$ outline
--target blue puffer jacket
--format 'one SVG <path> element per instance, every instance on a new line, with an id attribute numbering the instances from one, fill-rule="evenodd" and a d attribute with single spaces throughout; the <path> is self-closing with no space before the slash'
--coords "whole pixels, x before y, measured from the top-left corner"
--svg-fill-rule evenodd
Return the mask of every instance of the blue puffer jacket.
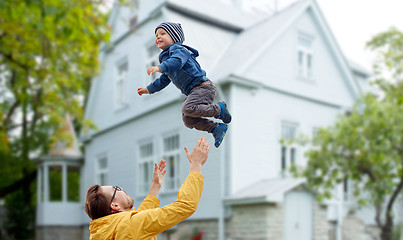
<path id="1" fill-rule="evenodd" d="M 202 70 L 195 58 L 199 55 L 197 50 L 188 46 L 182 44 L 178 42 L 173 44 L 169 46 L 160 53 L 159 58 L 160 63 L 159 67 L 161 68 L 162 73 L 161 77 L 152 82 L 147 88 L 150 93 L 154 93 L 163 89 L 171 82 L 178 88 L 180 89 L 183 94 L 188 95 L 192 89 L 199 85 L 201 82 L 208 81 L 206 76 L 206 72 Z"/>

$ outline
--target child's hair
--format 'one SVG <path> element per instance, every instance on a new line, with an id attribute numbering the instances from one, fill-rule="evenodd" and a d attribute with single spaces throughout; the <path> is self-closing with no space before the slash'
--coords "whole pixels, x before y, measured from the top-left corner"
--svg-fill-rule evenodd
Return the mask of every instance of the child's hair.
<path id="1" fill-rule="evenodd" d="M 178 42 L 183 43 L 185 39 L 183 31 L 180 23 L 166 22 L 160 24 L 156 27 L 155 32 L 156 34 L 157 29 L 160 28 L 164 29 L 171 37 L 173 39 L 174 43 Z"/>

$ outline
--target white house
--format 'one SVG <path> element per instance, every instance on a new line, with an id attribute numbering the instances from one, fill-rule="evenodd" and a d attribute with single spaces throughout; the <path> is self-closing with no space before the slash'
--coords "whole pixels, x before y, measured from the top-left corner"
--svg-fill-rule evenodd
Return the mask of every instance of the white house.
<path id="1" fill-rule="evenodd" d="M 311 135 L 320 127 L 332 124 L 338 114 L 344 114 L 366 88 L 368 73 L 346 60 L 331 32 L 320 9 L 314 0 L 301 0 L 272 14 L 241 10 L 238 5 L 219 0 L 140 0 L 129 6 L 115 5 L 110 16 L 110 24 L 113 30 L 110 44 L 102 46 L 100 60 L 102 64 L 101 74 L 93 81 L 86 114 L 99 128 L 84 138 L 85 150 L 85 161 L 82 173 L 81 200 L 82 204 L 81 219 L 83 228 L 87 230 L 90 220 L 84 211 L 85 194 L 89 186 L 95 183 L 103 185 L 120 185 L 134 198 L 136 207 L 145 198 L 151 181 L 153 163 L 163 159 L 167 160 L 167 174 L 160 194 L 161 206 L 171 203 L 176 199 L 177 191 L 188 172 L 188 163 L 183 147 L 193 147 L 198 137 L 205 135 L 213 142 L 211 134 L 185 128 L 181 118 L 181 105 L 184 97 L 172 84 L 160 93 L 139 97 L 135 89 L 149 84 L 152 79 L 146 73 L 147 67 L 157 63 L 160 50 L 154 44 L 154 28 L 163 21 L 181 22 L 185 35 L 185 44 L 198 49 L 200 54 L 198 60 L 210 79 L 217 85 L 219 92 L 217 100 L 225 99 L 234 118 L 220 148 L 211 148 L 208 160 L 202 172 L 205 177 L 205 184 L 199 208 L 192 217 L 168 231 L 159 235 L 159 239 L 179 239 L 197 228 L 203 233 L 203 239 L 267 239 L 302 240 L 342 239 L 369 239 L 374 230 L 372 218 L 366 221 L 362 218 L 347 216 L 342 187 L 338 188 L 336 198 L 328 204 L 317 203 L 313 193 L 305 187 L 304 180 L 291 178 L 283 171 L 293 162 L 302 166 L 307 163 L 300 146 L 281 146 L 280 138 L 294 138 L 300 133 Z M 347 234 L 350 226 L 356 226 L 354 234 Z M 88 238 L 88 230 L 83 233 L 83 239 Z"/>

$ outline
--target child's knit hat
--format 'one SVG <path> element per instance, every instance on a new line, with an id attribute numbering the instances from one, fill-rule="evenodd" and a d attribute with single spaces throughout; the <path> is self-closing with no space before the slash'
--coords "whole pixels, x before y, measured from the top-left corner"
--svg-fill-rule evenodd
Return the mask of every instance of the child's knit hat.
<path id="1" fill-rule="evenodd" d="M 155 32 L 156 34 L 157 29 L 160 28 L 164 29 L 171 37 L 173 39 L 174 43 L 179 42 L 183 43 L 185 39 L 183 31 L 181 25 L 178 23 L 169 22 L 166 22 L 162 23 L 156 27 Z"/>

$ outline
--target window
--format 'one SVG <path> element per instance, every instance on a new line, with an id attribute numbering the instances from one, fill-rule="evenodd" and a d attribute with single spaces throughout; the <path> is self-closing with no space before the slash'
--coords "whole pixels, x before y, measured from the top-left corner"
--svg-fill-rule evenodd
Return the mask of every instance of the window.
<path id="1" fill-rule="evenodd" d="M 115 109 L 117 110 L 122 108 L 126 106 L 128 102 L 127 99 L 127 79 L 128 67 L 128 63 L 129 62 L 125 61 L 117 65 L 117 75 L 115 83 Z"/>
<path id="2" fill-rule="evenodd" d="M 295 145 L 291 143 L 292 144 L 288 144 L 286 143 L 296 138 L 297 132 L 297 124 L 287 122 L 283 122 L 281 128 L 281 136 L 284 141 L 285 139 L 285 143 L 281 146 L 281 166 L 282 170 L 285 170 L 289 165 L 294 164 L 296 163 L 297 153 L 297 149 Z"/>
<path id="3" fill-rule="evenodd" d="M 176 134 L 164 138 L 163 141 L 163 158 L 161 158 L 166 160 L 167 168 L 166 166 L 167 172 L 164 181 L 165 186 L 165 190 L 175 190 L 179 188 L 180 187 L 179 170 L 179 158 L 180 154 L 179 143 L 179 136 L 180 135 Z"/>
<path id="4" fill-rule="evenodd" d="M 108 163 L 106 155 L 101 157 L 99 157 L 97 161 L 97 183 L 100 185 L 108 185 Z"/>
<path id="5" fill-rule="evenodd" d="M 313 74 L 312 70 L 313 68 L 313 39 L 310 37 L 306 35 L 300 34 L 298 37 L 298 68 L 298 74 L 300 77 L 307 78 L 311 78 Z"/>
<path id="6" fill-rule="evenodd" d="M 67 169 L 67 200 L 70 201 L 75 202 L 79 202 L 80 200 L 80 167 L 78 166 L 68 166 Z"/>
<path id="7" fill-rule="evenodd" d="M 314 139 L 317 135 L 318 137 L 319 132 L 319 128 L 318 127 L 314 127 L 312 130 L 312 136 Z"/>
<path id="8" fill-rule="evenodd" d="M 62 166 L 60 165 L 52 165 L 54 166 L 49 166 L 49 184 L 48 182 L 49 188 L 49 200 L 52 201 L 62 201 Z"/>
<path id="9" fill-rule="evenodd" d="M 347 178 L 346 177 L 343 181 L 343 191 L 344 201 L 352 201 L 353 197 L 353 183 Z"/>
<path id="10" fill-rule="evenodd" d="M 156 66 L 159 65 L 159 59 L 160 49 L 156 46 L 154 42 L 153 43 L 146 47 L 147 54 L 146 63 L 146 69 L 147 69 L 152 66 Z M 145 86 L 147 86 L 153 81 L 157 79 L 162 74 L 160 73 L 154 73 L 152 76 L 146 75 Z"/>
<path id="11" fill-rule="evenodd" d="M 153 144 L 151 142 L 140 145 L 139 150 L 139 190 L 140 194 L 147 194 L 149 188 L 151 184 L 154 168 L 153 169 L 154 157 L 153 159 L 154 153 Z"/>

